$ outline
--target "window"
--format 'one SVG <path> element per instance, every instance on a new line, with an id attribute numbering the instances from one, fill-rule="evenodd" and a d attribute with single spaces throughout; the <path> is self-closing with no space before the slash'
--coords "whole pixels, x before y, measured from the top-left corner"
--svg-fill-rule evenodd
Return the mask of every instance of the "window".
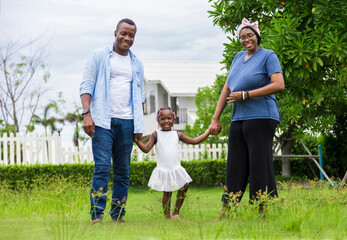
<path id="1" fill-rule="evenodd" d="M 154 90 L 150 92 L 150 113 L 156 112 L 155 111 L 155 92 Z"/>
<path id="2" fill-rule="evenodd" d="M 165 93 L 163 93 L 163 106 L 168 106 L 168 95 L 165 91 Z"/>
<path id="3" fill-rule="evenodd" d="M 148 108 L 147 110 L 148 106 L 148 103 L 147 105 L 148 100 L 147 96 L 145 99 L 145 103 L 143 104 L 144 114 L 145 115 L 149 114 L 148 113 Z"/>

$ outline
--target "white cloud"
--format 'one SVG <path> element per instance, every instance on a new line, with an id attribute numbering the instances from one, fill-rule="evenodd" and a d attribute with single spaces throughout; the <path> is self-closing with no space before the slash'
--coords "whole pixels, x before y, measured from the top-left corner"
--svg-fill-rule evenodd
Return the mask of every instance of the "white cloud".
<path id="1" fill-rule="evenodd" d="M 79 84 L 81 80 L 83 68 L 86 60 L 94 49 L 112 43 L 114 39 L 113 33 L 118 21 L 127 16 L 136 22 L 138 29 L 135 41 L 132 50 L 141 60 L 181 60 L 222 61 L 223 43 L 227 41 L 225 34 L 217 27 L 213 25 L 212 20 L 207 12 L 211 7 L 207 0 L 177 0 L 173 1 L 153 0 L 53 0 L 0 0 L 0 45 L 4 45 L 9 39 L 17 39 L 21 38 L 32 39 L 43 34 L 42 42 L 49 42 L 49 57 L 47 61 L 51 74 L 50 84 L 53 92 L 62 91 L 69 105 L 79 101 Z"/>

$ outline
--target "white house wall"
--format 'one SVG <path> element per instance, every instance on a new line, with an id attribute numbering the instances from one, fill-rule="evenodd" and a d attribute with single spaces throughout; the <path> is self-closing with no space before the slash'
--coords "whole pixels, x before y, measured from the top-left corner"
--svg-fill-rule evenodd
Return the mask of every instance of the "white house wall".
<path id="1" fill-rule="evenodd" d="M 193 125 L 196 118 L 196 116 L 195 112 L 197 111 L 197 107 L 195 104 L 195 97 L 178 97 L 179 107 L 180 108 L 186 108 L 187 110 L 187 124 L 191 125 Z M 186 124 L 184 124 L 183 127 L 184 130 L 184 127 Z"/>
<path id="2" fill-rule="evenodd" d="M 216 62 L 177 62 L 154 61 L 150 62 L 144 62 L 145 74 L 145 80 L 144 87 L 146 99 L 146 113 L 144 117 L 145 125 L 145 135 L 151 134 L 154 130 L 159 129 L 156 120 L 156 113 L 158 109 L 167 105 L 171 107 L 175 107 L 171 101 L 177 101 L 177 107 L 183 111 L 176 113 L 181 115 L 181 124 L 175 124 L 175 129 L 178 130 L 183 131 L 186 124 L 193 125 L 196 119 L 196 114 L 197 108 L 195 104 L 195 96 L 199 87 L 208 86 L 212 85 L 216 78 L 216 74 L 220 74 L 224 72 L 220 63 Z M 150 95 L 152 91 L 155 97 L 153 109 L 153 112 L 150 112 Z M 183 114 L 186 114 L 186 119 Z"/>
<path id="3" fill-rule="evenodd" d="M 154 131 L 158 129 L 158 122 L 156 120 L 156 113 L 152 113 L 144 116 L 144 121 L 145 131 L 144 136 L 147 135 L 149 135 Z"/>
<path id="4" fill-rule="evenodd" d="M 158 124 L 156 121 L 156 113 L 159 108 L 164 107 L 165 103 L 171 107 L 170 98 L 169 94 L 166 100 L 164 100 L 164 95 L 166 92 L 164 88 L 159 85 L 161 84 L 153 83 L 145 83 L 145 92 L 147 104 L 146 103 L 147 113 L 144 117 L 145 131 L 145 135 L 149 135 L 154 131 L 158 129 Z M 195 97 L 177 97 L 179 105 L 178 107 L 187 109 L 187 124 L 192 126 L 196 119 L 196 114 L 197 108 L 195 104 Z M 156 108 L 155 106 L 156 111 L 151 114 L 149 110 L 150 106 L 149 100 L 150 98 L 150 94 L 151 90 L 155 92 L 155 102 Z M 174 126 L 175 130 L 184 131 L 186 123 L 181 123 Z"/>
<path id="5" fill-rule="evenodd" d="M 156 102 L 157 100 L 157 91 L 158 93 L 157 87 L 157 83 L 151 83 L 145 82 L 144 87 L 145 96 L 146 100 L 146 112 L 149 113 L 150 113 L 150 94 L 153 90 L 156 97 Z"/>
<path id="6" fill-rule="evenodd" d="M 193 109 L 197 110 L 197 108 L 195 104 L 195 96 L 193 97 L 178 97 L 179 106 L 184 108 Z"/>
<path id="7" fill-rule="evenodd" d="M 159 84 L 157 84 L 157 88 L 158 92 L 157 96 L 158 96 L 157 102 L 157 106 L 156 108 L 157 110 L 161 108 L 166 106 L 170 106 L 168 99 L 168 94 L 166 90 Z"/>
<path id="8" fill-rule="evenodd" d="M 154 91 L 155 97 L 155 106 L 157 106 L 157 97 L 158 93 L 157 86 L 158 84 L 145 81 L 144 87 L 146 102 L 145 109 L 146 107 L 146 113 L 144 116 L 144 123 L 145 131 L 144 135 L 148 135 L 152 133 L 157 127 L 156 116 L 156 112 L 150 113 L 150 94 L 153 90 Z M 157 109 L 157 107 L 154 108 Z"/>

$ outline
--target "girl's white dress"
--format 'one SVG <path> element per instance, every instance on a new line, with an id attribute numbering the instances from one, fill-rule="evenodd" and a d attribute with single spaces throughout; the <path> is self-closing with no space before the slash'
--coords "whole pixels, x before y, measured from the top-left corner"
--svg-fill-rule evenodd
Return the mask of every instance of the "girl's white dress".
<path id="1" fill-rule="evenodd" d="M 157 161 L 157 166 L 153 171 L 149 180 L 148 186 L 155 190 L 169 192 L 177 190 L 184 186 L 187 183 L 193 181 L 184 168 L 180 164 L 179 152 L 178 148 L 179 140 L 177 131 L 163 131 L 159 130 L 156 131 L 157 135 L 156 149 Z"/>

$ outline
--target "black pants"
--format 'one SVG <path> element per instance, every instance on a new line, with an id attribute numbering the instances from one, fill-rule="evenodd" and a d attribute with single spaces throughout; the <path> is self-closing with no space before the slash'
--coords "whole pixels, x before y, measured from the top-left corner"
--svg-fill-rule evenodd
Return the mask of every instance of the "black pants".
<path id="1" fill-rule="evenodd" d="M 249 189 L 251 202 L 260 196 L 257 194 L 267 194 L 271 196 L 277 196 L 277 192 L 274 171 L 272 149 L 275 130 L 278 123 L 276 120 L 268 119 L 256 119 L 252 120 L 236 121 L 231 123 L 229 131 L 229 136 L 228 153 L 226 175 L 225 190 L 223 194 L 222 201 L 227 204 L 231 201 L 236 202 L 240 201 L 246 188 L 249 177 L 250 187 Z"/>

